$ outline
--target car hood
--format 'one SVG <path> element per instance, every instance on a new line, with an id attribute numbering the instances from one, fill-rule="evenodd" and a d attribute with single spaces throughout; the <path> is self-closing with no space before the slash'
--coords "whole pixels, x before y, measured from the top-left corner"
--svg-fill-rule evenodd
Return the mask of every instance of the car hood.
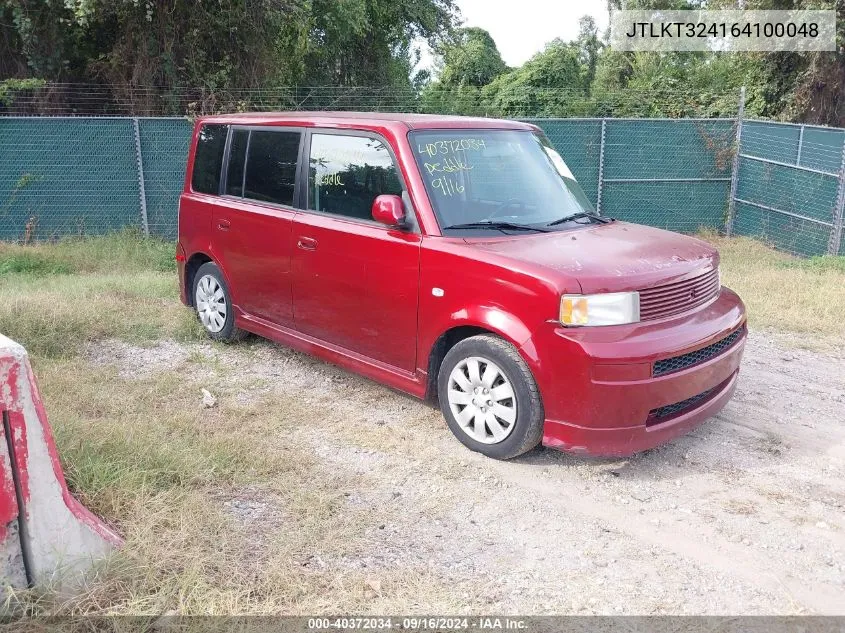
<path id="1" fill-rule="evenodd" d="M 669 283 L 699 274 L 718 266 L 719 256 L 714 248 L 702 240 L 660 229 L 616 221 L 607 224 L 591 225 L 576 229 L 484 240 L 468 239 L 468 243 L 477 248 L 545 269 L 567 279 L 576 279 L 584 293 L 628 291 Z"/>

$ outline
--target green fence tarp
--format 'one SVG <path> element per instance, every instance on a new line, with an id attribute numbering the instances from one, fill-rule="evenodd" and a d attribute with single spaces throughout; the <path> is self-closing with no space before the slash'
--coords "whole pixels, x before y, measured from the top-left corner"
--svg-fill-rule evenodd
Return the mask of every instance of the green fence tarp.
<path id="1" fill-rule="evenodd" d="M 35 236 L 42 239 L 65 235 L 101 233 L 140 225 L 139 186 L 132 119 L 46 118 L 0 118 L 0 240 L 16 240 L 24 238 L 28 225 Z"/>
<path id="2" fill-rule="evenodd" d="M 782 250 L 801 255 L 822 255 L 828 251 L 839 192 L 845 130 L 749 120 L 743 124 L 737 182 L 737 199 L 734 225 L 735 233 L 762 239 Z"/>
<path id="3" fill-rule="evenodd" d="M 139 128 L 149 230 L 151 234 L 175 239 L 177 230 L 177 216 L 176 211 L 185 176 L 185 166 L 192 129 L 191 123 L 186 120 L 145 118 L 139 120 Z"/>

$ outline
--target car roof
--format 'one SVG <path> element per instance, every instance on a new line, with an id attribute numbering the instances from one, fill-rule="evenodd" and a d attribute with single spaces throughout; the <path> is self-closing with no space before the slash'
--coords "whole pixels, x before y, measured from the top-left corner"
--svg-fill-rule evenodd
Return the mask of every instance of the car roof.
<path id="1" fill-rule="evenodd" d="M 228 114 L 203 117 L 199 120 L 203 123 L 223 123 L 249 125 L 268 125 L 279 124 L 283 125 L 318 126 L 324 125 L 345 127 L 364 126 L 380 126 L 393 127 L 399 124 L 411 129 L 477 128 L 527 130 L 537 129 L 533 125 L 523 122 L 504 119 L 411 113 L 341 112 L 324 111 L 293 111 L 289 112 L 261 112 Z"/>

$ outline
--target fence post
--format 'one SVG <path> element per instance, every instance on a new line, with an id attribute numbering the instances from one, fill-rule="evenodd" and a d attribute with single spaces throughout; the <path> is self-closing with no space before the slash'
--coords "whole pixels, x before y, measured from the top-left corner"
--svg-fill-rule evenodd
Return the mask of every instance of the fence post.
<path id="1" fill-rule="evenodd" d="M 731 236 L 733 232 L 733 227 L 736 213 L 735 200 L 737 192 L 738 180 L 738 173 L 740 161 L 741 141 L 744 114 L 746 89 L 744 85 L 740 91 L 736 128 L 735 149 L 735 153 L 733 159 L 728 213 L 726 221 L 726 235 Z"/>
<path id="2" fill-rule="evenodd" d="M 836 205 L 833 216 L 833 224 L 831 231 L 828 247 L 828 255 L 838 255 L 840 250 L 843 230 L 843 224 L 845 224 L 845 138 L 843 138 L 843 145 L 839 176 L 838 191 Z"/>
<path id="3" fill-rule="evenodd" d="M 135 148 L 136 161 L 138 173 L 139 187 L 139 198 L 141 214 L 142 228 L 145 236 L 149 236 L 149 229 L 147 209 L 147 203 L 145 189 L 145 184 L 143 162 L 140 139 L 139 122 L 137 117 L 133 117 L 133 121 Z"/>
<path id="4" fill-rule="evenodd" d="M 796 163 L 796 166 L 801 166 L 801 162 L 803 149 L 805 129 L 803 123 L 800 127 L 799 139 L 798 144 Z"/>
<path id="5" fill-rule="evenodd" d="M 606 127 L 606 118 L 602 118 L 601 125 L 600 150 L 598 179 L 596 211 L 598 215 L 601 215 L 601 209 L 604 178 L 604 161 L 605 149 Z"/>

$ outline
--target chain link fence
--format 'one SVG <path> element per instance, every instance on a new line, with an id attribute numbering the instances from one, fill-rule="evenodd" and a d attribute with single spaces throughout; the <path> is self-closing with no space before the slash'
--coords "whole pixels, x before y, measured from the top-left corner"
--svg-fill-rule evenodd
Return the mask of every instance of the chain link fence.
<path id="1" fill-rule="evenodd" d="M 669 87 L 657 90 L 632 88 L 607 91 L 588 91 L 577 88 L 555 88 L 526 84 L 501 88 L 468 86 L 444 87 L 436 85 L 420 90 L 409 87 L 384 86 L 279 86 L 260 89 L 210 89 L 199 87 L 161 87 L 48 82 L 34 87 L 16 89 L 12 94 L 0 95 L 0 116 L 124 116 L 155 117 L 178 115 L 197 116 L 227 112 L 311 110 L 409 112 L 519 118 L 534 117 L 647 117 L 684 118 L 691 117 L 736 118 L 739 97 L 735 91 L 697 89 L 694 93 Z"/>
<path id="2" fill-rule="evenodd" d="M 843 205 L 845 198 L 845 130 L 841 129 L 757 121 L 749 121 L 742 124 L 737 162 L 735 195 L 731 198 L 731 210 L 727 227 L 729 233 L 757 236 L 782 250 L 801 255 L 845 254 L 845 247 L 842 243 Z"/>
<path id="3" fill-rule="evenodd" d="M 131 227 L 153 235 L 175 238 L 178 198 L 184 181 L 185 165 L 192 125 L 184 118 L 74 117 L 0 117 L 0 240 L 47 240 L 69 235 L 99 234 Z"/>
<path id="4" fill-rule="evenodd" d="M 192 129 L 192 124 L 184 119 L 160 118 L 141 118 L 133 120 L 138 124 L 139 142 L 138 158 L 139 162 L 139 182 L 143 184 L 143 192 L 139 193 L 142 225 L 145 213 L 147 224 L 145 230 L 151 234 L 172 238 L 176 237 L 176 211 L 185 176 L 185 166 Z"/>
<path id="5" fill-rule="evenodd" d="M 601 214 L 690 234 L 703 229 L 760 238 L 783 250 L 800 255 L 845 254 L 842 231 L 845 190 L 845 130 L 760 121 L 748 121 L 738 118 L 526 118 L 541 127 L 566 161 Z M 192 124 L 185 117 L 60 117 L 0 116 L 0 239 L 21 241 L 46 240 L 65 236 L 103 233 L 128 227 L 172 239 L 176 234 L 177 211 Z"/>

